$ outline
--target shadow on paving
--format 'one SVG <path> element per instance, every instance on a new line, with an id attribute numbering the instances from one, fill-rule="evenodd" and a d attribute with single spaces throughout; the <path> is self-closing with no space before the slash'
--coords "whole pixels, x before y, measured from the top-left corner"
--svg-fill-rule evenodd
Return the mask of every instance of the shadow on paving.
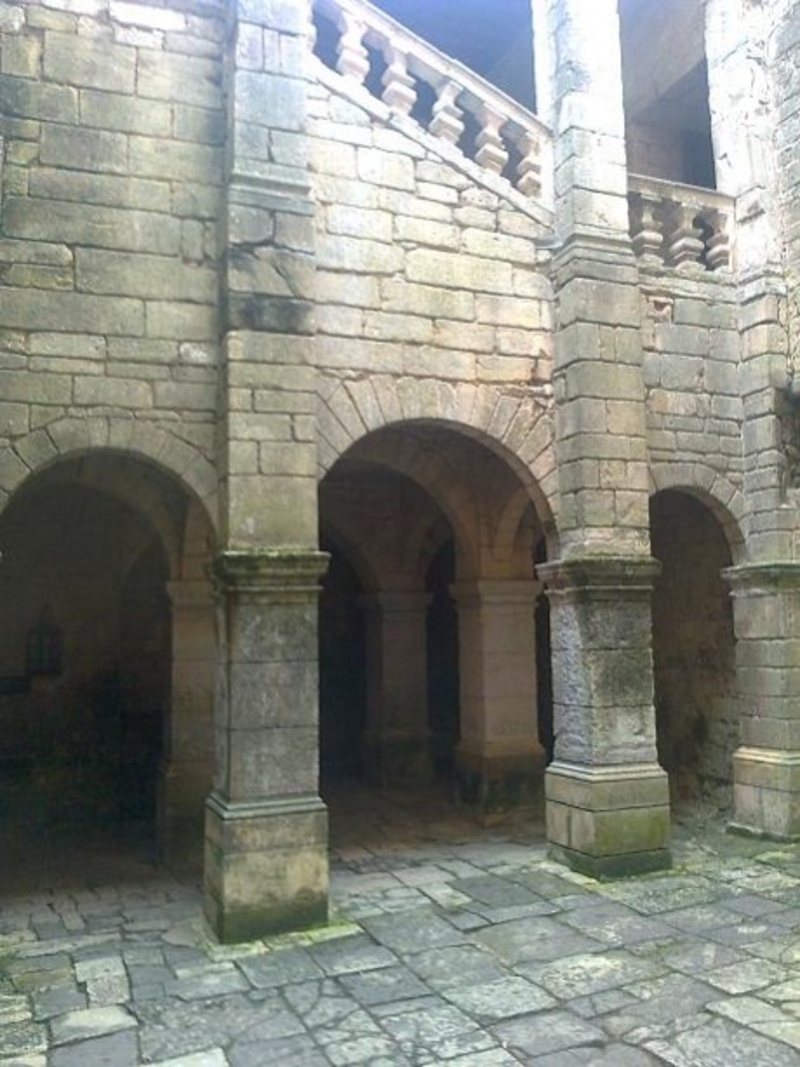
<path id="1" fill-rule="evenodd" d="M 549 861 L 539 815 L 484 829 L 437 790 L 411 795 L 340 789 L 330 793 L 333 922 L 326 929 L 239 946 L 219 946 L 210 939 L 200 917 L 201 897 L 198 877 L 177 878 L 154 866 L 145 837 L 96 834 L 76 840 L 13 842 L 12 854 L 30 865 L 10 871 L 4 851 L 0 897 L 0 1063 L 5 1067 L 124 1067 L 146 1063 L 169 1067 L 307 1067 L 437 1065 L 484 1067 L 593 1065 L 597 1067 L 786 1067 L 800 1063 L 800 848 L 727 836 L 718 820 L 680 817 L 674 833 L 674 870 L 602 885 Z"/>

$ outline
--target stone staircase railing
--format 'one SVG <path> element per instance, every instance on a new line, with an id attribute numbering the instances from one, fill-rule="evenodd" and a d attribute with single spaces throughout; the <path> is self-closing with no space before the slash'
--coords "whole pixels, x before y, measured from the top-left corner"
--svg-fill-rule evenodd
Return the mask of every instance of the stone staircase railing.
<path id="1" fill-rule="evenodd" d="M 551 211 L 552 207 L 552 139 L 550 131 L 530 112 L 457 61 L 448 58 L 364 0 L 313 0 L 313 49 L 324 64 L 386 105 L 396 117 L 409 117 L 447 145 L 455 146 L 478 166 L 509 181 L 516 190 Z"/>
<path id="2" fill-rule="evenodd" d="M 630 174 L 628 179 L 630 223 L 630 231 L 635 254 L 644 262 L 656 266 L 669 266 L 688 272 L 727 270 L 731 265 L 731 235 L 734 216 L 734 199 L 711 190 L 638 175 Z"/>

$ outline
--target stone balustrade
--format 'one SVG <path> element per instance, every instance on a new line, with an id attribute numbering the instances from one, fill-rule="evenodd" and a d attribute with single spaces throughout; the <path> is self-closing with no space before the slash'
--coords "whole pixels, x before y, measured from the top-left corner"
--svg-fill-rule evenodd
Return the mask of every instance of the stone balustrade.
<path id="1" fill-rule="evenodd" d="M 447 146 L 455 146 L 468 158 L 484 170 L 508 180 L 520 193 L 552 209 L 552 138 L 549 129 L 522 106 L 458 62 L 447 57 L 364 0 L 313 0 L 314 23 L 312 34 L 314 52 L 324 64 L 383 103 L 396 118 L 410 118 Z"/>
<path id="2" fill-rule="evenodd" d="M 654 178 L 631 174 L 628 181 L 631 237 L 635 254 L 645 262 L 655 266 L 670 266 L 685 272 L 726 270 L 731 267 L 731 233 L 734 214 L 734 198 L 710 190 Z"/>

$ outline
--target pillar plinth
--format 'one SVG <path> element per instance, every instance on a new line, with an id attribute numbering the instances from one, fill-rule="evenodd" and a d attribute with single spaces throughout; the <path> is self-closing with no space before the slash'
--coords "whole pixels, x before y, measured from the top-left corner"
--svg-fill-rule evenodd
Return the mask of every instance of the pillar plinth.
<path id="1" fill-rule="evenodd" d="M 213 566 L 217 600 L 218 652 L 215 716 L 216 764 L 214 788 L 206 808 L 205 913 L 217 936 L 225 942 L 246 940 L 324 922 L 328 914 L 327 812 L 318 795 L 317 608 L 319 581 L 328 562 L 324 553 L 278 550 L 267 552 L 227 552 L 217 558 Z"/>
<path id="2" fill-rule="evenodd" d="M 595 877 L 613 877 L 669 867 L 669 795 L 667 774 L 657 764 L 651 644 L 650 590 L 659 565 L 648 557 L 595 557 L 571 558 L 536 568 L 545 582 L 551 603 L 555 740 L 555 759 L 546 772 L 547 832 L 552 854 L 567 865 Z"/>
<path id="3" fill-rule="evenodd" d="M 242 942 L 285 931 L 302 929 L 325 923 L 328 911 L 327 811 L 323 802 L 314 796 L 267 799 L 247 802 L 235 802 L 214 791 L 206 804 L 205 914 L 219 940 L 225 943 Z"/>
<path id="4" fill-rule="evenodd" d="M 538 737 L 534 605 L 542 586 L 531 578 L 460 583 L 451 588 L 458 609 L 460 658 L 460 740 L 456 753 L 456 770 L 459 793 L 463 801 L 476 805 L 485 820 L 514 809 L 534 807 L 541 801 L 545 754 Z"/>
<path id="5" fill-rule="evenodd" d="M 734 756 L 734 816 L 730 825 L 733 830 L 784 840 L 800 840 L 800 655 L 800 564 L 792 561 L 745 565 L 727 570 L 725 576 L 732 588 L 737 649 L 737 679 L 741 709 L 741 744 Z"/>

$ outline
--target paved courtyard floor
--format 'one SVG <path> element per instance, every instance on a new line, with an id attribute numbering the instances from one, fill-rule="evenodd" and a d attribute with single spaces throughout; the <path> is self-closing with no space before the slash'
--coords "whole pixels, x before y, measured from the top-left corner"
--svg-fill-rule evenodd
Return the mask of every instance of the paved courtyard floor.
<path id="1" fill-rule="evenodd" d="M 780 1067 L 800 1064 L 800 849 L 724 835 L 721 825 L 696 819 L 676 826 L 673 844 L 675 868 L 667 873 L 601 885 L 549 862 L 537 820 L 482 831 L 438 797 L 381 796 L 355 791 L 334 798 L 332 869 L 333 924 L 328 929 L 244 946 L 220 947 L 209 938 L 200 917 L 200 889 L 195 878 L 177 879 L 107 841 L 73 850 L 70 864 L 54 848 L 30 863 L 0 858 L 0 1064 L 22 1067 L 126 1067 L 143 1063 L 174 1067 L 310 1067 L 446 1064 L 450 1067 L 545 1067 L 677 1065 L 684 1067 Z"/>

